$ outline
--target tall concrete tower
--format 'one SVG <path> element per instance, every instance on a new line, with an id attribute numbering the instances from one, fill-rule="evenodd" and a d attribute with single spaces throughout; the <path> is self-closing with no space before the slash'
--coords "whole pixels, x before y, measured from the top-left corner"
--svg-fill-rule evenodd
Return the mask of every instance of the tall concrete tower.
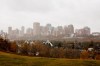
<path id="1" fill-rule="evenodd" d="M 8 27 L 8 34 L 11 35 L 12 33 L 12 27 Z"/>
<path id="2" fill-rule="evenodd" d="M 21 34 L 24 35 L 25 29 L 25 27 L 23 25 L 21 28 Z"/>
<path id="3" fill-rule="evenodd" d="M 74 34 L 74 27 L 71 23 L 71 25 L 68 25 L 68 33 L 70 34 Z"/>
<path id="4" fill-rule="evenodd" d="M 33 32 L 34 36 L 39 36 L 41 34 L 40 27 L 40 23 L 36 22 L 34 22 L 33 25 Z"/>

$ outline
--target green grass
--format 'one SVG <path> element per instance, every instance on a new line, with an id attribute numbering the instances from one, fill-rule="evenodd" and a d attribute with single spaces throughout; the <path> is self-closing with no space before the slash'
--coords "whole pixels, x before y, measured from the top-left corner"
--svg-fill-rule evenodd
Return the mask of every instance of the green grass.
<path id="1" fill-rule="evenodd" d="M 22 56 L 8 53 L 0 52 L 0 66 L 100 66 L 100 60 L 87 60 L 73 59 L 65 59 L 51 58 L 36 57 L 34 57 Z"/>

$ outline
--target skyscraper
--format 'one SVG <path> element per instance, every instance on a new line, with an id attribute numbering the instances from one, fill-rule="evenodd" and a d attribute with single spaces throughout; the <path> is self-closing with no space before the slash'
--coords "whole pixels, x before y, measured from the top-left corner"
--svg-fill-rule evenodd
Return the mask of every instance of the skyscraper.
<path id="1" fill-rule="evenodd" d="M 68 25 L 68 33 L 70 34 L 74 34 L 74 27 L 71 23 L 71 25 Z"/>
<path id="2" fill-rule="evenodd" d="M 57 29 L 57 35 L 59 36 L 64 34 L 64 31 L 62 26 L 58 26 Z"/>
<path id="3" fill-rule="evenodd" d="M 39 36 L 41 34 L 40 27 L 40 23 L 36 22 L 34 22 L 33 25 L 33 29 L 34 31 L 33 32 L 34 36 Z"/>
<path id="4" fill-rule="evenodd" d="M 22 33 L 24 34 L 25 28 L 23 25 L 21 28 Z"/>
<path id="5" fill-rule="evenodd" d="M 12 27 L 8 27 L 8 34 L 11 35 L 12 33 Z"/>
<path id="6" fill-rule="evenodd" d="M 26 33 L 28 35 L 32 36 L 33 34 L 33 29 L 31 28 L 27 28 Z"/>
<path id="7" fill-rule="evenodd" d="M 25 27 L 23 25 L 21 28 L 20 35 L 23 36 L 25 32 Z"/>
<path id="8" fill-rule="evenodd" d="M 64 26 L 64 34 L 65 36 L 68 35 L 68 27 L 66 26 Z"/>
<path id="9" fill-rule="evenodd" d="M 75 33 L 77 37 L 78 36 L 87 36 L 91 34 L 91 31 L 89 27 L 85 27 L 81 29 L 76 29 Z"/>
<path id="10" fill-rule="evenodd" d="M 46 29 L 45 33 L 46 31 L 46 35 L 51 35 L 52 27 L 52 25 L 51 24 L 47 24 L 45 28 Z"/>
<path id="11" fill-rule="evenodd" d="M 84 34 L 89 35 L 90 35 L 91 31 L 89 27 L 87 26 L 83 28 L 84 30 Z"/>

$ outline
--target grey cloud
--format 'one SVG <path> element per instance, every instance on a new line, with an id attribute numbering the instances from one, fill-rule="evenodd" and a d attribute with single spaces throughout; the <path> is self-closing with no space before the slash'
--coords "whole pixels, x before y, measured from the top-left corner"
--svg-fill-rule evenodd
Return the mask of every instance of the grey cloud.
<path id="1" fill-rule="evenodd" d="M 9 7 L 13 10 L 18 11 L 24 11 L 37 12 L 47 12 L 52 10 L 53 9 L 53 5 L 51 0 L 8 0 L 7 3 Z"/>
<path id="2" fill-rule="evenodd" d="M 100 16 L 100 0 L 95 0 L 95 1 L 94 0 L 58 0 L 57 4 L 59 5 L 59 8 L 61 8 L 63 12 L 64 11 L 64 13 L 63 13 L 65 16 L 72 17 L 72 18 L 75 17 L 75 18 L 80 18 L 80 17 L 84 19 L 84 18 L 98 18 L 98 16 Z M 65 14 L 64 13 L 65 13 Z M 91 19 L 92 20 L 92 19 Z"/>
<path id="3" fill-rule="evenodd" d="M 93 30 L 94 31 L 100 31 L 100 26 L 99 28 L 100 22 L 100 0 L 0 0 L 0 22 L 10 22 L 7 24 L 12 24 L 13 22 L 13 25 L 17 23 L 18 26 L 19 23 L 23 25 L 25 21 L 25 25 L 29 23 L 28 27 L 29 26 L 34 22 L 32 21 L 38 21 L 44 24 L 46 24 L 48 22 L 54 25 L 60 24 L 59 25 L 73 24 L 78 28 L 80 28 L 80 26 L 90 26 Z"/>

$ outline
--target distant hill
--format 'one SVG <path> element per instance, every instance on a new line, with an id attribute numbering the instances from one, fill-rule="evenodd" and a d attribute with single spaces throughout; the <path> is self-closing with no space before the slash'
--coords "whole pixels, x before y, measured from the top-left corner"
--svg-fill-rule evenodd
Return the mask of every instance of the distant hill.
<path id="1" fill-rule="evenodd" d="M 36 57 L 22 56 L 8 53 L 2 52 L 0 52 L 0 66 L 100 66 L 100 60 L 87 60 L 73 59 L 74 60 L 70 59 L 64 59 L 50 58 Z"/>

